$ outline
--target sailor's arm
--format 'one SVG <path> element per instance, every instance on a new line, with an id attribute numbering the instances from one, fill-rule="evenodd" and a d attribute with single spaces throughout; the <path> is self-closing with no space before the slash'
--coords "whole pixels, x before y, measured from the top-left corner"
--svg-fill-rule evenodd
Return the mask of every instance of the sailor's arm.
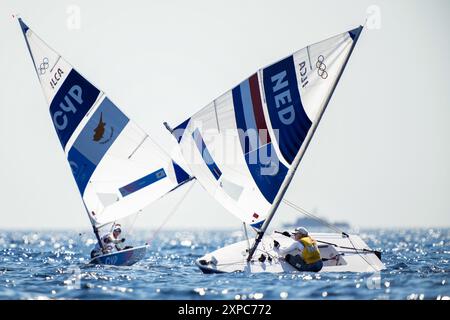
<path id="1" fill-rule="evenodd" d="M 104 236 L 105 239 L 104 240 L 105 243 L 117 244 L 125 242 L 125 239 L 123 238 L 118 239 L 114 237 L 113 233 L 110 233 Z"/>
<path id="2" fill-rule="evenodd" d="M 122 249 L 122 248 L 119 244 L 123 243 L 124 241 L 125 243 L 125 238 L 121 238 L 119 239 L 112 237 L 112 243 L 113 243 L 115 248 L 117 251 L 121 251 Z"/>
<path id="3" fill-rule="evenodd" d="M 300 250 L 300 253 L 303 249 L 303 245 L 300 242 L 296 241 L 292 243 L 287 247 L 274 247 L 274 250 L 280 255 L 285 255 L 295 250 L 296 249 Z"/>
<path id="4" fill-rule="evenodd" d="M 112 243 L 117 244 L 125 242 L 125 239 L 123 238 L 120 239 L 112 238 Z"/>

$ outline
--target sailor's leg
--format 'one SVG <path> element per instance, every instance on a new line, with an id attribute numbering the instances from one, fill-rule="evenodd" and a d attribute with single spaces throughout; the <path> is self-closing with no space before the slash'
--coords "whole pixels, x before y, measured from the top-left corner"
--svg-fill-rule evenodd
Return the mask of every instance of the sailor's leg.
<path id="1" fill-rule="evenodd" d="M 286 261 L 298 270 L 301 271 L 308 271 L 304 269 L 306 265 L 304 261 L 301 257 L 302 256 L 298 255 L 293 256 L 289 254 L 287 254 L 285 258 Z"/>
<path id="2" fill-rule="evenodd" d="M 316 272 L 319 272 L 323 267 L 323 262 L 320 258 L 320 260 L 314 263 L 314 270 L 312 271 Z"/>
<path id="3" fill-rule="evenodd" d="M 292 256 L 291 254 L 287 254 L 284 258 L 286 262 L 290 263 L 290 260 Z"/>
<path id="4" fill-rule="evenodd" d="M 322 269 L 323 265 L 322 259 L 318 261 L 310 264 L 304 264 L 302 267 L 302 271 L 317 272 L 318 272 Z"/>

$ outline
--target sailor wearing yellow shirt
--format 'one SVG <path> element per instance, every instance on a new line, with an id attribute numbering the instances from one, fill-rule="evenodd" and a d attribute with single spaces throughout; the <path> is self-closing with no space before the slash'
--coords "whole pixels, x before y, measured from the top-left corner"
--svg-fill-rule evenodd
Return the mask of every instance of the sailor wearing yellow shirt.
<path id="1" fill-rule="evenodd" d="M 295 231 L 293 237 L 295 240 L 289 247 L 281 248 L 278 241 L 274 240 L 274 249 L 278 254 L 280 256 L 284 256 L 286 261 L 300 271 L 305 271 L 318 272 L 323 268 L 323 264 L 316 241 L 308 235 L 307 229 L 303 227 L 295 228 Z"/>

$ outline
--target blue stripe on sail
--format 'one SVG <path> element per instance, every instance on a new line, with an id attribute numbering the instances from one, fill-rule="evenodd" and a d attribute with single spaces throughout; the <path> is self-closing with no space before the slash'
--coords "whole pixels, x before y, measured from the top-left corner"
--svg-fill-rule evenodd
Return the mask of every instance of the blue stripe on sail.
<path id="1" fill-rule="evenodd" d="M 77 149 L 94 164 L 97 165 L 120 134 L 129 121 L 129 119 L 107 98 L 105 98 L 79 134 L 73 145 Z"/>
<path id="2" fill-rule="evenodd" d="M 264 224 L 265 220 L 262 220 L 262 221 L 252 224 L 250 224 L 250 226 L 256 229 L 261 229 L 262 225 Z"/>
<path id="3" fill-rule="evenodd" d="M 242 100 L 243 112 L 248 135 L 249 134 L 253 136 L 249 139 L 249 144 L 250 150 L 254 150 L 258 148 L 258 142 L 259 140 L 257 134 L 257 128 L 256 123 L 250 89 L 249 80 L 247 79 L 240 84 L 241 102 Z"/>
<path id="4" fill-rule="evenodd" d="M 130 120 L 107 98 L 105 98 L 80 133 L 68 153 L 68 160 L 71 165 L 74 176 L 81 194 L 83 195 L 85 188 L 97 166 L 128 122 Z"/>
<path id="5" fill-rule="evenodd" d="M 67 142 L 80 122 L 95 102 L 99 94 L 99 90 L 79 74 L 76 70 L 72 69 L 56 94 L 50 105 L 50 112 L 54 126 L 58 135 L 64 149 L 67 143 Z"/>
<path id="6" fill-rule="evenodd" d="M 29 28 L 23 21 L 22 18 L 19 17 L 18 20 L 22 30 L 23 34 L 25 35 Z"/>
<path id="7" fill-rule="evenodd" d="M 192 134 L 192 136 L 199 151 L 200 152 L 205 163 L 217 181 L 219 179 L 222 174 L 222 173 L 213 159 L 198 129 L 198 127 Z"/>
<path id="8" fill-rule="evenodd" d="M 90 178 L 95 170 L 96 165 L 90 161 L 79 151 L 73 146 L 69 151 L 68 156 L 68 160 L 74 177 L 81 195 L 83 196 L 86 187 L 88 183 Z"/>
<path id="9" fill-rule="evenodd" d="M 241 93 L 240 86 L 238 86 L 234 88 L 233 87 L 232 92 L 233 101 L 235 112 L 236 123 L 241 144 L 244 154 L 249 153 L 249 143 L 247 143 L 248 139 L 247 134 L 246 136 L 247 128 L 243 107 L 242 97 Z"/>
<path id="10" fill-rule="evenodd" d="M 363 26 L 360 26 L 354 29 L 349 31 L 349 34 L 353 41 L 356 41 L 358 38 L 363 28 Z"/>
<path id="11" fill-rule="evenodd" d="M 279 160 L 271 142 L 245 155 L 245 159 L 252 176 L 260 191 L 269 203 L 273 203 L 274 200 L 283 182 L 288 170 Z"/>
<path id="12" fill-rule="evenodd" d="M 179 144 L 184 133 L 185 129 L 187 126 L 190 120 L 190 118 L 189 118 L 182 123 L 173 129 L 172 133 L 176 139 Z"/>
<path id="13" fill-rule="evenodd" d="M 145 176 L 135 181 L 134 181 L 127 185 L 120 188 L 119 190 L 123 197 L 124 197 L 150 185 L 166 177 L 167 176 L 163 168 L 160 169 Z"/>
<path id="14" fill-rule="evenodd" d="M 189 179 L 190 177 L 188 173 L 180 167 L 177 163 L 172 160 L 172 162 L 174 169 L 177 181 L 178 185 L 179 184 Z"/>
<path id="15" fill-rule="evenodd" d="M 279 133 L 277 139 L 281 153 L 290 165 L 298 152 L 312 124 L 305 111 L 302 104 L 297 81 L 293 56 L 289 56 L 283 60 L 276 63 L 268 67 L 263 70 L 263 80 L 267 106 L 272 128 Z"/>
<path id="16" fill-rule="evenodd" d="M 248 168 L 254 180 L 260 191 L 269 203 L 273 203 L 275 197 L 279 190 L 287 172 L 287 168 L 280 162 L 273 147 L 272 143 L 269 143 L 253 150 L 250 150 L 248 140 L 254 139 L 258 142 L 259 140 L 257 135 L 253 138 L 250 131 L 250 139 L 247 133 L 247 124 L 245 114 L 249 112 L 244 109 L 251 108 L 253 112 L 253 108 L 252 105 L 244 105 L 243 102 L 240 86 L 236 86 L 232 91 L 236 122 L 239 132 L 241 145 Z"/>

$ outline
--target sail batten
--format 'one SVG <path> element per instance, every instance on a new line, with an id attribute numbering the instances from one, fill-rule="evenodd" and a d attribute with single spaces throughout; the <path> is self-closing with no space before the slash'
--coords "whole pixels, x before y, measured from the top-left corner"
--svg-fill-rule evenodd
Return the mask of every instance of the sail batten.
<path id="1" fill-rule="evenodd" d="M 150 138 L 147 133 L 131 120 L 102 91 L 89 81 L 59 54 L 42 40 L 19 17 L 19 22 L 38 77 L 49 106 L 50 116 L 92 224 L 98 227 L 136 213 L 190 179 L 190 175 Z"/>

